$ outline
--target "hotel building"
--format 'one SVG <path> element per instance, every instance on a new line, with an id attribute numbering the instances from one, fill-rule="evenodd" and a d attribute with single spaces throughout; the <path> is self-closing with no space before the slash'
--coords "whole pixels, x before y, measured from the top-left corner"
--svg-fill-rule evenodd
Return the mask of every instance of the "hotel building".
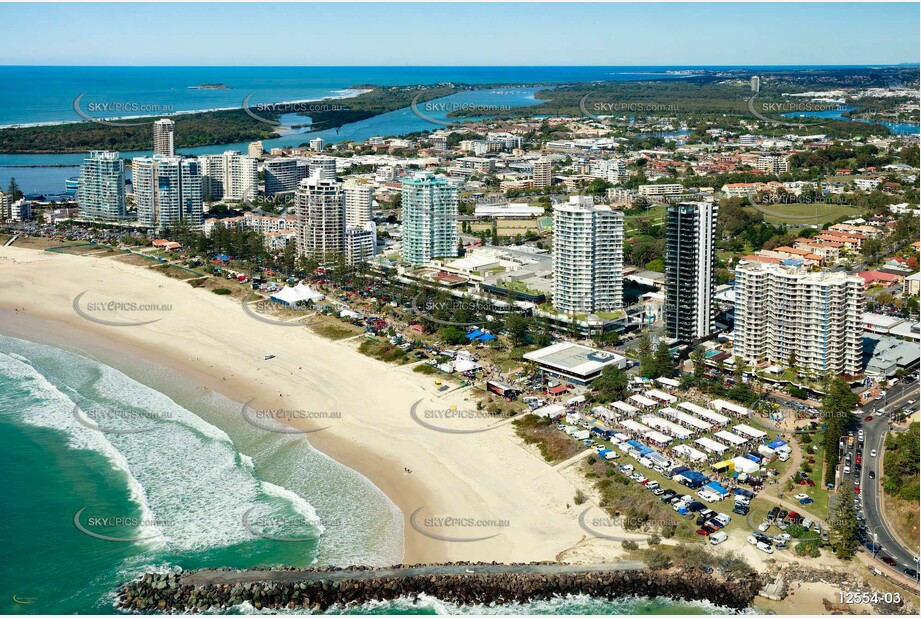
<path id="1" fill-rule="evenodd" d="M 553 231 L 553 268 L 554 272 L 553 291 L 553 303 L 556 311 L 581 313 L 612 312 L 623 308 L 623 263 L 624 215 L 606 205 L 595 205 L 590 196 L 571 196 L 569 202 L 554 206 Z"/>
<path id="2" fill-rule="evenodd" d="M 189 158 L 185 159 L 156 155 L 152 157 L 143 157 L 132 159 L 132 180 L 139 224 L 150 228 L 161 229 L 174 225 L 182 221 L 195 228 L 201 227 L 203 220 L 202 187 L 200 166 L 197 159 Z"/>
<path id="3" fill-rule="evenodd" d="M 241 200 L 245 198 L 253 199 L 258 188 L 258 174 L 257 159 L 247 156 L 235 151 L 228 151 L 219 155 L 204 155 L 200 157 L 203 199 L 207 202 L 226 200 Z"/>
<path id="4" fill-rule="evenodd" d="M 154 154 L 169 157 L 175 156 L 175 122 L 169 119 L 161 119 L 154 122 L 153 126 L 154 134 Z"/>
<path id="5" fill-rule="evenodd" d="M 443 177 L 439 177 L 429 172 L 420 172 L 410 177 L 404 178 L 402 182 L 402 260 L 414 264 L 422 264 L 438 257 L 456 257 L 458 253 L 458 189 Z"/>
<path id="6" fill-rule="evenodd" d="M 345 208 L 342 184 L 336 181 L 317 178 L 310 178 L 302 180 L 295 194 L 298 250 L 300 255 L 309 256 L 322 260 L 332 260 L 336 254 L 343 252 L 345 248 Z"/>
<path id="7" fill-rule="evenodd" d="M 861 371 L 862 341 L 861 316 L 864 310 L 864 287 L 862 279 L 839 272 L 809 272 L 806 268 L 742 260 L 735 270 L 735 311 L 734 354 L 753 364 L 764 360 L 787 366 L 792 354 L 798 369 L 819 373 L 858 375 Z"/>
<path id="8" fill-rule="evenodd" d="M 82 164 L 76 193 L 79 210 L 79 217 L 84 220 L 99 222 L 120 222 L 126 220 L 124 160 L 120 159 L 118 152 L 104 151 L 92 151 Z"/>

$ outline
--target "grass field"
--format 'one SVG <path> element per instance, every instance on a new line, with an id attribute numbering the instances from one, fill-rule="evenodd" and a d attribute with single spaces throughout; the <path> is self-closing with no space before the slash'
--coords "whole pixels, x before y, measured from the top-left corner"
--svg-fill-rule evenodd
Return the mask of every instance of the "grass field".
<path id="1" fill-rule="evenodd" d="M 853 217 L 860 215 L 862 210 L 851 206 L 839 204 L 805 204 L 795 203 L 793 204 L 765 204 L 760 207 L 762 213 L 768 223 L 777 224 L 808 225 L 814 224 L 819 225 L 834 221 L 842 216 Z"/>

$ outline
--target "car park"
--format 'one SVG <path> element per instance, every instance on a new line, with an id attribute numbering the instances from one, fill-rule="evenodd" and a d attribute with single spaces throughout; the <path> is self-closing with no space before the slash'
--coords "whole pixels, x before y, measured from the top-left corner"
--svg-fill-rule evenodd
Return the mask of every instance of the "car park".
<path id="1" fill-rule="evenodd" d="M 846 465 L 843 469 L 843 473 L 846 475 L 849 475 L 851 471 L 851 469 L 850 467 Z"/>
<path id="2" fill-rule="evenodd" d="M 663 494 L 665 490 L 660 487 L 659 488 L 655 488 L 652 492 L 653 494 L 658 496 Z"/>

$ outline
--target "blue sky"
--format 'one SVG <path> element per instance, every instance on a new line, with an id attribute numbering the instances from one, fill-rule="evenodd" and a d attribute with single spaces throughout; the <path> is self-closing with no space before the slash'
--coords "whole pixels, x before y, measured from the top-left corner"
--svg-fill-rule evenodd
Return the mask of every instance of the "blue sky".
<path id="1" fill-rule="evenodd" d="M 190 4 L 32 4 L 0 4 L 0 23 L 4 24 L 0 56 L 0 64 L 63 65 L 572 65 L 723 65 L 888 64 L 919 61 L 919 3 L 716 3 L 514 4 L 383 3 L 275 4 L 256 3 Z"/>

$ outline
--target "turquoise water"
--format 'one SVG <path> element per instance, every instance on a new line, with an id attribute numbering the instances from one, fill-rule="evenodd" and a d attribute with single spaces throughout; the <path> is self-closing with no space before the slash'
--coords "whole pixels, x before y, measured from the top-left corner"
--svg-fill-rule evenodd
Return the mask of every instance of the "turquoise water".
<path id="1" fill-rule="evenodd" d="M 3 526 L 0 535 L 7 557 L 0 565 L 0 578 L 7 593 L 0 610 L 7 613 L 111 612 L 112 591 L 116 585 L 148 569 L 327 564 L 394 564 L 402 558 L 402 517 L 389 500 L 361 476 L 312 449 L 300 436 L 263 431 L 244 423 L 237 404 L 178 384 L 176 377 L 147 366 L 134 368 L 160 387 L 173 382 L 171 398 L 106 365 L 68 351 L 0 335 L 0 446 L 5 454 L 3 472 L 8 498 L 2 502 Z M 263 538 L 258 533 L 296 540 L 282 541 Z M 14 603 L 10 595 L 34 602 Z M 106 433 L 85 426 L 104 426 Z"/>
<path id="2" fill-rule="evenodd" d="M 402 518 L 391 502 L 363 477 L 323 456 L 298 436 L 263 431 L 243 422 L 238 405 L 209 393 L 162 368 L 133 360 L 119 363 L 121 371 L 83 354 L 0 335 L 0 448 L 4 454 L 2 470 L 6 497 L 0 504 L 3 524 L 0 537 L 6 556 L 0 563 L 0 580 L 6 593 L 0 612 L 14 614 L 116 613 L 113 604 L 116 586 L 148 570 L 326 564 L 393 564 L 402 561 Z M 685 603 L 662 599 L 629 598 L 612 601 L 576 595 L 529 603 L 494 606 L 458 606 L 428 597 L 375 603 L 327 613 L 369 614 L 712 614 L 726 611 L 706 603 Z M 262 613 L 245 604 L 230 613 Z M 280 541 L 257 536 L 256 532 L 300 541 Z"/>
<path id="3" fill-rule="evenodd" d="M 914 124 L 878 121 L 859 118 L 851 118 L 843 115 L 845 112 L 852 111 L 857 108 L 850 106 L 841 106 L 835 109 L 815 111 L 795 112 L 788 112 L 780 115 L 789 118 L 822 118 L 836 120 L 853 121 L 876 124 L 880 124 L 886 127 L 895 135 L 907 135 L 918 134 L 921 130 L 921 126 Z"/>

